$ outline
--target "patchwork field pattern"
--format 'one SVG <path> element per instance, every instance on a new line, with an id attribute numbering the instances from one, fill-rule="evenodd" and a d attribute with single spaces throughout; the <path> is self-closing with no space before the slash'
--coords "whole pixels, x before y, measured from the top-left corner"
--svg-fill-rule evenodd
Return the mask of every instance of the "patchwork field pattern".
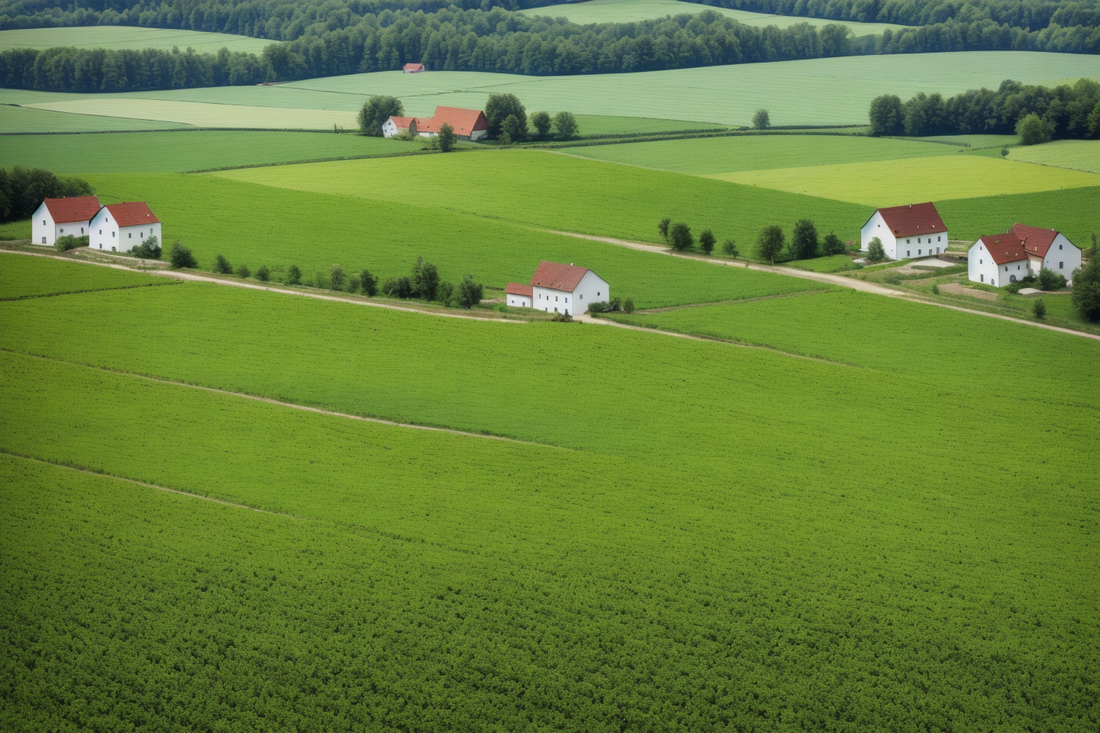
<path id="1" fill-rule="evenodd" d="M 125 118 L 76 114 L 13 106 L 10 102 L 0 105 L 0 133 L 33 133 L 165 129 L 185 127 L 179 124 L 147 120 L 137 120 Z M 13 143 L 8 139 L 4 148 Z M 0 156 L 5 152 L 0 149 Z"/>
<path id="2" fill-rule="evenodd" d="M 922 201 L 956 199 L 1092 187 L 1100 185 L 1100 174 L 1034 165 L 979 156 L 966 155 L 953 157 L 930 157 L 909 160 L 898 166 L 886 166 L 876 163 L 852 163 L 809 167 L 750 171 L 715 175 L 711 177 L 747 185 L 758 186 L 811 196 L 828 197 L 878 208 Z"/>
<path id="3" fill-rule="evenodd" d="M 142 286 L 170 284 L 172 282 L 135 272 L 90 266 L 82 263 L 60 262 L 56 260 L 18 254 L 0 252 L 0 300 L 9 300 L 55 294 Z M 52 253 L 53 248 L 42 247 L 43 251 Z"/>
<path id="4" fill-rule="evenodd" d="M 58 112 L 115 117 L 207 127 L 265 129 L 333 130 L 337 127 L 348 130 L 358 129 L 355 113 L 350 111 L 335 111 L 315 109 L 281 108 L 160 100 L 152 98 L 113 98 L 102 95 L 72 95 L 86 98 L 33 104 L 33 108 Z"/>
<path id="5" fill-rule="evenodd" d="M 0 31 L 0 48 L 31 48 L 42 49 L 54 47 L 97 48 L 120 50 L 148 48 L 170 50 L 175 46 L 182 51 L 192 47 L 197 53 L 215 53 L 222 48 L 235 52 L 261 54 L 264 48 L 278 41 L 236 35 L 185 30 L 119 26 L 83 26 L 8 30 Z"/>
<path id="6" fill-rule="evenodd" d="M 20 165 L 44 168 L 57 173 L 182 172 L 224 167 L 258 165 L 306 160 L 415 152 L 424 148 L 424 144 L 345 134 L 256 131 L 189 131 L 66 135 L 20 135 L 6 140 L 0 155 L 0 166 Z"/>
<path id="7" fill-rule="evenodd" d="M 1011 149 L 1009 157 L 1010 160 L 1074 169 L 1096 173 L 1100 173 L 1100 140 L 1060 140 L 1040 145 L 1015 147 Z"/>

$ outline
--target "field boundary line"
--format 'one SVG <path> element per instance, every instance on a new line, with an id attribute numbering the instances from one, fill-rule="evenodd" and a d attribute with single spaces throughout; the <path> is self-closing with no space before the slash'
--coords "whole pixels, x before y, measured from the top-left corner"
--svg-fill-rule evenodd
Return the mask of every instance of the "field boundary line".
<path id="1" fill-rule="evenodd" d="M 134 289 L 149 287 L 154 287 L 169 286 L 179 284 L 174 282 L 164 282 L 162 283 L 146 283 L 137 285 L 133 285 L 70 291 L 50 293 L 25 295 L 13 297 L 0 297 L 0 302 L 12 302 L 24 300 L 82 294 Z"/>
<path id="2" fill-rule="evenodd" d="M 0 454 L 24 460 L 36 462 L 85 474 L 124 482 L 147 488 L 210 502 L 226 506 L 304 521 L 310 521 L 309 518 L 233 502 L 227 500 L 172 488 L 102 471 L 98 471 L 74 464 L 26 455 L 4 448 L 0 448 Z"/>
<path id="3" fill-rule="evenodd" d="M 719 266 L 740 267 L 826 283 L 853 290 L 904 300 L 909 302 L 944 308 L 978 316 L 988 317 L 1037 328 L 1100 341 L 1100 335 L 1022 319 L 1006 315 L 971 309 L 932 300 L 913 293 L 898 291 L 865 281 L 829 274 L 778 266 L 772 266 L 744 261 L 739 262 L 712 258 L 705 258 L 677 253 L 659 245 L 550 229 L 542 231 L 556 234 L 621 246 L 640 251 L 697 261 Z"/>
<path id="4" fill-rule="evenodd" d="M 829 289 L 819 289 L 770 295 L 710 302 L 696 303 L 636 310 L 635 313 L 644 315 L 674 311 L 684 309 L 698 308 L 711 306 L 737 304 L 757 301 L 815 295 L 830 292 L 833 292 Z"/>
<path id="5" fill-rule="evenodd" d="M 224 395 L 322 415 L 394 427 L 444 433 L 466 437 L 493 440 L 524 445 L 575 452 L 573 448 L 485 433 L 478 433 L 437 426 L 403 423 L 386 419 L 346 413 L 235 391 L 195 384 L 108 367 L 80 363 L 35 353 L 18 351 L 0 347 L 0 352 L 92 370 L 104 372 L 166 385 Z"/>

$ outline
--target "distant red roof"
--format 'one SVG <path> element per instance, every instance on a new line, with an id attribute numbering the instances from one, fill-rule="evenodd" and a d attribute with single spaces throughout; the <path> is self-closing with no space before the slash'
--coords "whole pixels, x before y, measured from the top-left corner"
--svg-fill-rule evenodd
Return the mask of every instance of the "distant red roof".
<path id="1" fill-rule="evenodd" d="M 533 287 L 530 285 L 515 283 L 509 283 L 506 288 L 506 293 L 509 294 L 519 295 L 529 297 L 533 297 Z"/>
<path id="2" fill-rule="evenodd" d="M 1051 245 L 1059 233 L 1058 231 L 1028 226 L 1017 223 L 1013 225 L 1012 234 L 1025 242 L 1025 250 L 1029 255 L 1033 255 L 1041 258 L 1045 256 Z"/>
<path id="3" fill-rule="evenodd" d="M 947 229 L 933 203 L 925 203 L 878 209 L 883 218 L 896 237 L 907 237 L 947 232 Z"/>
<path id="4" fill-rule="evenodd" d="M 532 279 L 531 285 L 567 292 L 574 291 L 584 276 L 589 270 L 586 268 L 544 261 L 541 261 Z"/>
<path id="5" fill-rule="evenodd" d="M 398 129 L 408 129 L 411 123 L 418 119 L 414 117 L 405 117 L 393 116 L 390 118 Z"/>
<path id="6" fill-rule="evenodd" d="M 1028 259 L 1024 247 L 1024 243 L 1012 233 L 989 235 L 981 237 L 979 241 L 982 242 L 996 264 L 1001 265 Z"/>
<path id="7" fill-rule="evenodd" d="M 469 137 L 474 132 L 488 129 L 487 121 L 482 111 L 441 106 L 437 106 L 434 117 L 430 118 L 417 118 L 417 124 L 419 132 L 438 133 L 441 126 L 446 123 L 451 126 L 456 135 Z"/>
<path id="8" fill-rule="evenodd" d="M 153 214 L 145 202 L 129 202 L 125 203 L 107 205 L 106 207 L 120 227 L 127 227 L 160 222 Z"/>
<path id="9" fill-rule="evenodd" d="M 91 220 L 101 207 L 95 195 L 66 198 L 45 198 L 44 202 L 55 223 L 65 223 Z"/>
<path id="10" fill-rule="evenodd" d="M 422 63 L 408 63 L 403 66 L 403 71 L 407 73 L 423 72 L 425 69 Z"/>

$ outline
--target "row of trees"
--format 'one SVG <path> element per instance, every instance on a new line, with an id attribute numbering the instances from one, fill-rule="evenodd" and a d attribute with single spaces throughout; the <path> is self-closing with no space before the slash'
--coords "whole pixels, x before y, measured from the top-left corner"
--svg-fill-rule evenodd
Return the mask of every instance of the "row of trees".
<path id="1" fill-rule="evenodd" d="M 673 222 L 668 216 L 658 222 L 658 230 L 667 244 L 675 250 L 681 252 L 690 251 L 697 242 L 688 225 L 682 222 Z M 707 255 L 712 254 L 717 242 L 716 237 L 710 229 L 705 229 L 700 233 L 698 241 L 700 250 Z M 722 246 L 723 253 L 729 256 L 736 257 L 739 253 L 734 239 L 726 239 Z"/>
<path id="2" fill-rule="evenodd" d="M 845 253 L 845 245 L 832 231 L 822 239 L 819 234 L 813 221 L 805 218 L 796 221 L 791 239 L 788 241 L 782 227 L 778 225 L 767 225 L 759 230 L 756 242 L 756 246 L 759 256 L 774 265 L 776 260 L 786 251 L 788 260 L 800 260 Z"/>
<path id="3" fill-rule="evenodd" d="M 1072 85 L 1062 85 L 1052 88 L 1024 84 L 1010 80 L 1003 81 L 996 91 L 987 89 L 973 90 L 945 99 L 938 93 L 928 94 L 920 93 L 903 103 L 897 95 L 881 95 L 871 102 L 869 115 L 872 136 L 923 136 L 953 134 L 1024 134 L 1024 128 L 1032 130 L 1038 125 L 1040 132 L 1038 139 L 1030 137 L 1024 142 L 1041 142 L 1043 138 L 1100 138 L 1100 83 L 1087 79 L 1081 79 Z M 1030 116 L 1036 118 L 1021 129 L 1021 123 Z"/>
<path id="4" fill-rule="evenodd" d="M 1034 32 L 985 19 L 967 22 L 952 19 L 945 23 L 854 38 L 848 26 L 797 24 L 786 28 L 749 26 L 712 12 L 624 24 L 575 25 L 562 19 L 520 16 L 498 8 L 467 10 L 452 7 L 429 13 L 387 9 L 368 15 L 357 7 L 329 22 L 279 30 L 295 39 L 266 47 L 261 57 L 238 53 L 198 54 L 191 51 L 123 51 L 83 49 L 10 49 L 0 52 L 0 86 L 58 91 L 123 91 L 257 83 L 396 69 L 408 62 L 424 62 L 430 69 L 504 72 L 532 75 L 610 73 L 877 53 L 1015 49 L 1100 53 L 1100 29 L 1083 27 L 1067 30 L 1053 26 Z M 176 16 L 151 13 L 131 22 L 162 27 L 219 26 Z M 244 32 L 223 16 L 225 28 L 200 27 L 195 29 Z M 246 34 L 264 37 L 270 30 L 257 21 Z M 9 27 L 21 19 L 7 19 Z"/>
<path id="5" fill-rule="evenodd" d="M 0 223 L 23 219 L 31 217 L 45 198 L 57 198 L 91 195 L 95 192 L 86 181 L 76 178 L 60 177 L 45 169 L 24 167 L 17 165 L 10 170 L 0 167 Z"/>

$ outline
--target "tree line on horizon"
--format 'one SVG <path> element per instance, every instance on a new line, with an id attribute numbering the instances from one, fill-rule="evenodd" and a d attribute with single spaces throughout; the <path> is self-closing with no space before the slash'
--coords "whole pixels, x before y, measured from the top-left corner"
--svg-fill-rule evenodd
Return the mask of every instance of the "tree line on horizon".
<path id="1" fill-rule="evenodd" d="M 211 1 L 183 7 L 171 2 L 146 9 L 140 2 L 119 10 L 34 11 L 32 2 L 0 2 L 0 29 L 42 25 L 119 24 L 234 33 L 286 41 L 266 47 L 261 55 L 222 50 L 210 55 L 191 50 L 17 49 L 0 51 L 0 86 L 47 91 L 116 92 L 272 82 L 400 69 L 404 63 L 421 62 L 430 70 L 482 71 L 531 75 L 565 75 L 629 72 L 856 55 L 979 50 L 1033 50 L 1100 54 L 1100 27 L 1081 25 L 1066 29 L 1054 23 L 1038 30 L 1001 23 L 989 17 L 967 20 L 950 17 L 939 23 L 858 37 L 845 25 L 831 24 L 818 29 L 805 22 L 785 28 L 747 26 L 713 11 L 631 23 L 578 25 L 561 18 L 525 17 L 499 7 L 463 9 L 456 4 L 438 8 L 436 3 L 332 2 L 303 9 L 280 1 L 231 3 Z M 21 9 L 29 14 L 11 16 Z"/>

